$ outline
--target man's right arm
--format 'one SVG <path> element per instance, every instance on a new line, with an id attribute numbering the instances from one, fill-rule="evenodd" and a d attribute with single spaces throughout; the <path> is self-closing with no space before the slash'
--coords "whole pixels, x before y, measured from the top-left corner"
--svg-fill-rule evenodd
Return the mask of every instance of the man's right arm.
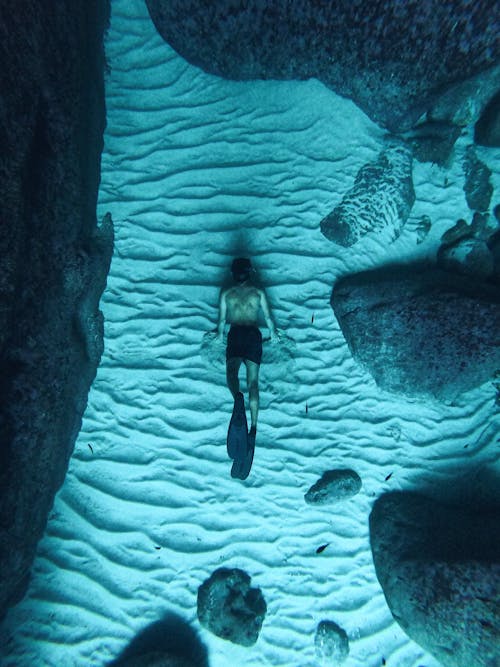
<path id="1" fill-rule="evenodd" d="M 219 317 L 217 329 L 217 336 L 222 340 L 224 333 L 224 329 L 226 321 L 227 306 L 226 301 L 226 292 L 224 289 L 221 293 L 219 304 Z"/>

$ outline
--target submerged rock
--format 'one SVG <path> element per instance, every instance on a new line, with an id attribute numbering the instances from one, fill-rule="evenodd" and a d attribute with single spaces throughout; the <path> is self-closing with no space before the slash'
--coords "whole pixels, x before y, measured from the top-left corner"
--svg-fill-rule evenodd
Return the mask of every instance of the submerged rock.
<path id="1" fill-rule="evenodd" d="M 315 644 L 316 654 L 323 664 L 330 666 L 340 665 L 345 661 L 349 654 L 349 642 L 347 634 L 342 628 L 332 621 L 324 620 L 318 624 L 315 636 Z"/>
<path id="2" fill-rule="evenodd" d="M 355 471 L 346 469 L 347 470 L 334 470 L 326 471 L 322 476 L 307 492 L 304 497 L 307 503 L 320 505 L 332 503 L 347 499 L 357 494 L 360 490 L 362 485 L 360 477 Z"/>
<path id="3" fill-rule="evenodd" d="M 243 571 L 238 569 L 219 568 L 199 587 L 197 612 L 200 623 L 216 635 L 231 642 L 245 646 L 252 646 L 257 640 L 267 609 L 261 590 L 257 588 L 250 588 L 250 576 Z"/>
<path id="4" fill-rule="evenodd" d="M 461 128 L 449 122 L 439 121 L 426 121 L 415 126 L 412 131 L 404 135 L 406 139 L 412 148 L 414 157 L 420 162 L 430 162 L 442 166 L 446 165 L 450 157 L 453 147 L 461 132 Z"/>
<path id="5" fill-rule="evenodd" d="M 489 147 L 500 147 L 500 90 L 487 104 L 482 113 L 475 126 L 474 139 L 475 143 L 481 145 Z"/>
<path id="6" fill-rule="evenodd" d="M 500 329 L 500 294 L 494 286 L 463 276 L 424 265 L 391 267 L 362 273 L 344 278 L 335 285 L 332 296 L 333 309 L 354 358 L 368 370 L 381 388 L 408 396 L 433 397 L 450 401 L 460 394 L 489 380 L 493 369 L 500 367 L 500 347 L 497 342 Z"/>
<path id="7" fill-rule="evenodd" d="M 412 151 L 406 144 L 397 142 L 390 146 L 380 154 L 377 160 L 362 167 L 358 173 L 353 187 L 343 198 L 340 204 L 326 217 L 320 223 L 322 233 L 330 240 L 346 247 L 351 246 L 366 234 L 389 230 L 394 239 L 399 235 L 409 215 L 415 199 L 412 177 Z"/>
<path id="8" fill-rule="evenodd" d="M 495 667 L 498 663 L 498 638 L 500 634 L 500 605 L 498 594 L 500 587 L 500 535 L 498 528 L 500 517 L 497 510 L 484 513 L 450 507 L 413 493 L 395 493 L 383 496 L 376 502 L 370 517 L 370 540 L 377 575 L 394 618 L 411 638 L 436 657 L 444 667 Z"/>
<path id="9" fill-rule="evenodd" d="M 500 61 L 500 47 L 497 31 L 500 15 L 499 5 L 488 0 L 478 0 L 472 3 L 466 0 L 429 0 L 425 2 L 392 0 L 370 3 L 359 0 L 340 0 L 336 2 L 312 2 L 308 0 L 276 0 L 272 2 L 223 0 L 210 3 L 205 0 L 146 0 L 149 12 L 160 35 L 179 53 L 190 62 L 213 74 L 236 80 L 263 79 L 304 79 L 315 77 L 340 94 L 350 98 L 374 120 L 394 132 L 410 129 L 439 99 L 441 94 L 448 93 L 446 117 L 451 119 L 460 107 L 478 105 L 464 103 L 464 96 L 475 96 L 481 87 L 477 81 L 470 89 L 460 88 L 460 82 L 482 74 L 491 79 L 488 90 L 495 84 L 495 67 Z M 454 99 L 448 91 L 457 89 Z"/>
<path id="10" fill-rule="evenodd" d="M 459 272 L 470 276 L 480 280 L 484 280 L 492 276 L 494 272 L 494 258 L 486 242 L 480 239 L 472 238 L 464 238 L 452 244 L 443 246 L 438 250 L 437 261 L 439 266 L 446 270 Z"/>
<path id="11" fill-rule="evenodd" d="M 491 171 L 482 161 L 477 158 L 474 147 L 472 145 L 467 148 L 463 163 L 463 167 L 465 178 L 464 190 L 468 206 L 471 210 L 484 212 L 488 210 L 493 192 L 493 187 L 490 181 Z"/>
<path id="12" fill-rule="evenodd" d="M 113 226 L 109 215 L 99 227 L 95 215 L 105 120 L 103 36 L 109 16 L 109 0 L 75 0 L 70 3 L 41 3 L 36 0 L 0 3 L 0 101 L 1 135 L 0 170 L 3 192 L 0 202 L 0 455 L 0 616 L 24 594 L 36 545 L 43 532 L 56 493 L 63 481 L 103 347 L 103 320 L 98 302 L 106 283 L 113 246 Z"/>

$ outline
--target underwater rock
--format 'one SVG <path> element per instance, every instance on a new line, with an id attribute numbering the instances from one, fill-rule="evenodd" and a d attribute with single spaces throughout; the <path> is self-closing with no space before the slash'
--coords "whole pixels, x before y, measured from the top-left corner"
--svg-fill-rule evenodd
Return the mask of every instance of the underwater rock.
<path id="1" fill-rule="evenodd" d="M 458 272 L 476 278 L 493 282 L 499 282 L 499 264 L 497 254 L 496 240 L 498 233 L 489 224 L 489 215 L 475 211 L 470 226 L 462 219 L 458 220 L 455 226 L 446 231 L 441 238 L 442 243 L 437 252 L 437 263 L 439 267 L 445 270 Z"/>
<path id="2" fill-rule="evenodd" d="M 217 636 L 237 644 L 245 646 L 251 646 L 256 643 L 267 609 L 261 590 L 257 588 L 250 588 L 250 576 L 243 571 L 238 569 L 219 568 L 199 587 L 197 611 L 200 623 Z"/>
<path id="3" fill-rule="evenodd" d="M 404 135 L 405 139 L 410 145 L 413 151 L 414 158 L 420 162 L 430 162 L 442 166 L 446 165 L 450 157 L 453 147 L 461 132 L 461 128 L 449 122 L 441 121 L 427 121 L 417 125 L 409 132 Z"/>
<path id="4" fill-rule="evenodd" d="M 329 666 L 340 665 L 345 661 L 349 653 L 349 642 L 347 634 L 342 628 L 332 621 L 324 620 L 318 624 L 315 636 L 315 643 L 316 655 L 324 664 Z"/>
<path id="5" fill-rule="evenodd" d="M 432 222 L 429 216 L 423 215 L 417 222 L 415 226 L 415 230 L 417 237 L 417 245 L 423 242 L 426 238 L 432 226 Z"/>
<path id="6" fill-rule="evenodd" d="M 500 347 L 497 342 L 500 329 L 500 294 L 494 286 L 425 264 L 409 266 L 396 266 L 365 272 L 344 278 L 335 285 L 332 296 L 332 306 L 353 357 L 369 371 L 381 388 L 413 397 L 432 397 L 449 401 L 458 395 L 489 380 L 492 370 L 500 366 Z"/>
<path id="7" fill-rule="evenodd" d="M 36 545 L 43 532 L 56 493 L 64 478 L 103 347 L 102 317 L 98 303 L 105 285 L 113 246 L 113 230 L 110 216 L 98 227 L 95 215 L 105 120 L 103 35 L 109 19 L 109 0 L 77 0 L 71 3 L 52 3 L 49 9 L 37 0 L 24 0 L 0 4 L 0 80 L 2 93 L 0 97 L 1 134 L 0 171 L 2 181 L 0 251 L 0 441 L 0 616 L 25 593 Z"/>
<path id="8" fill-rule="evenodd" d="M 439 661 L 445 667 L 493 667 L 498 664 L 498 637 L 500 633 L 500 605 L 498 595 L 500 588 L 500 535 L 498 528 L 500 517 L 498 510 L 483 510 L 474 512 L 474 503 L 468 510 L 448 506 L 414 493 L 395 493 L 384 495 L 376 501 L 370 516 L 370 539 L 376 573 L 393 616 L 406 633 Z"/>
<path id="9" fill-rule="evenodd" d="M 500 229 L 489 238 L 487 242 L 493 261 L 493 275 L 497 283 L 500 283 Z"/>
<path id="10" fill-rule="evenodd" d="M 483 212 L 488 210 L 493 192 L 493 187 L 490 181 L 491 171 L 484 163 L 477 158 L 475 151 L 474 146 L 470 144 L 467 148 L 463 163 L 463 168 L 465 176 L 464 190 L 468 206 L 471 210 Z"/>
<path id="11" fill-rule="evenodd" d="M 480 239 L 470 237 L 461 239 L 450 245 L 444 245 L 439 248 L 437 255 L 437 262 L 439 267 L 449 271 L 454 271 L 483 280 L 490 278 L 494 273 L 494 258 L 486 242 Z"/>
<path id="12" fill-rule="evenodd" d="M 412 151 L 406 144 L 397 142 L 390 146 L 380 154 L 376 161 L 363 166 L 357 174 L 353 187 L 343 198 L 340 204 L 327 216 L 320 223 L 322 233 L 330 240 L 343 246 L 350 247 L 366 234 L 380 232 L 389 228 L 394 239 L 399 235 L 409 215 L 415 199 L 412 177 Z"/>
<path id="13" fill-rule="evenodd" d="M 176 614 L 170 613 L 160 620 L 152 624 L 140 632 L 123 652 L 118 659 L 111 663 L 109 667 L 209 667 L 208 654 L 207 650 L 195 631 L 189 624 Z"/>
<path id="14" fill-rule="evenodd" d="M 347 499 L 355 495 L 360 491 L 362 484 L 360 477 L 355 471 L 346 469 L 347 470 L 334 470 L 326 471 L 322 476 L 307 492 L 304 497 L 307 503 L 320 505 L 332 503 Z"/>
<path id="15" fill-rule="evenodd" d="M 343 0 L 319 3 L 308 0 L 276 0 L 271 3 L 254 0 L 243 2 L 223 0 L 208 4 L 205 0 L 145 0 L 152 19 L 161 36 L 186 60 L 212 74 L 235 80 L 268 79 L 306 79 L 315 77 L 340 94 L 350 98 L 374 121 L 394 132 L 408 130 L 436 102 L 440 95 L 454 88 L 460 82 L 482 73 L 492 76 L 494 66 L 500 62 L 500 47 L 496 28 L 500 19 L 498 3 L 482 0 L 472 3 L 465 0 L 431 0 L 427 2 L 390 0 L 370 4 L 360 0 Z M 463 100 L 455 100 L 455 106 L 463 104 Z M 454 111 L 449 108 L 447 117 L 451 117 Z"/>
<path id="16" fill-rule="evenodd" d="M 489 102 L 485 107 L 475 126 L 474 137 L 475 143 L 481 145 L 489 147 L 500 147 L 500 90 Z"/>

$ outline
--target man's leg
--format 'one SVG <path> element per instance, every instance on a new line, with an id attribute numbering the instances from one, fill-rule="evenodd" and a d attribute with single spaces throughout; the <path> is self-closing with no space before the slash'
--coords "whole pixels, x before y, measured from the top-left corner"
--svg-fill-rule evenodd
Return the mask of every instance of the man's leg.
<path id="1" fill-rule="evenodd" d="M 238 374 L 242 359 L 238 357 L 232 357 L 226 361 L 226 375 L 227 385 L 234 399 L 236 396 L 240 390 L 239 387 L 239 381 Z"/>
<path id="2" fill-rule="evenodd" d="M 255 431 L 257 424 L 259 405 L 259 392 L 258 379 L 260 366 L 256 363 L 245 359 L 245 363 L 247 372 L 247 384 L 249 393 L 249 397 L 251 418 L 251 428 Z"/>

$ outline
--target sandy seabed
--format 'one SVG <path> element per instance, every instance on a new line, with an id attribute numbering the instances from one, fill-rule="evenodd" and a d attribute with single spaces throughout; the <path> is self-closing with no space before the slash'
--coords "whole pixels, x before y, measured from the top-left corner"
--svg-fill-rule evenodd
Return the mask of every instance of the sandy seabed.
<path id="1" fill-rule="evenodd" d="M 109 664 L 139 631 L 168 612 L 176 612 L 194 627 L 208 648 L 211 667 L 316 667 L 314 636 L 319 621 L 332 620 L 347 631 L 351 650 L 344 667 L 437 667 L 439 663 L 408 638 L 392 618 L 373 568 L 367 521 L 375 499 L 386 491 L 444 487 L 457 477 L 478 475 L 497 463 L 499 417 L 491 384 L 465 394 L 451 405 L 405 399 L 383 392 L 352 358 L 329 303 L 333 283 L 340 276 L 389 263 L 434 257 L 442 233 L 461 218 L 470 219 L 463 190 L 462 158 L 471 136 L 461 136 L 448 169 L 414 162 L 415 206 L 399 239 L 365 238 L 348 250 L 325 240 L 318 225 L 351 187 L 358 170 L 384 149 L 385 134 L 354 105 L 316 82 L 228 82 L 206 74 L 184 62 L 157 34 L 142 0 L 112 0 L 112 21 L 105 48 L 111 69 L 107 81 L 107 118 L 98 219 L 110 210 L 116 227 L 116 249 L 102 305 L 105 317 L 105 350 L 64 486 L 58 495 L 35 562 L 28 595 L 9 615 L 2 629 L 4 667 L 79 667 Z M 276 322 L 296 343 L 295 364 L 267 363 L 261 368 L 261 409 L 254 467 L 246 482 L 232 479 L 224 441 L 232 406 L 222 367 L 207 365 L 200 354 L 202 336 L 216 325 L 218 296 L 233 256 L 251 255 L 261 283 L 265 285 Z M 269 608 L 257 643 L 248 649 L 218 638 L 199 625 L 196 608 L 198 586 L 219 566 L 243 568 L 262 591 Z M 328 508 L 307 506 L 303 495 L 326 469 L 353 468 L 363 481 L 357 496 Z M 498 194 L 500 156 L 478 148 L 479 157 L 489 165 Z M 423 243 L 418 243 L 417 223 L 424 214 L 432 219 L 432 229 Z"/>

